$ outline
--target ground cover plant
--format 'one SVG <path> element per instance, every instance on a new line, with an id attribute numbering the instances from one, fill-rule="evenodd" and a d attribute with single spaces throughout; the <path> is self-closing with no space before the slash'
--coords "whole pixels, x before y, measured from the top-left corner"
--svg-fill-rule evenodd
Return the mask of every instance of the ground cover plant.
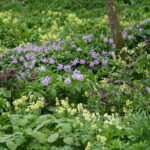
<path id="1" fill-rule="evenodd" d="M 58 1 L 46 0 L 41 1 L 39 0 L 32 1 L 26 0 L 19 1 L 15 0 L 10 1 L 2 0 L 0 7 L 0 107 L 0 150 L 66 150 L 150 150 L 150 119 L 149 117 L 150 111 L 150 28 L 149 1 L 131 0 L 117 1 L 116 6 L 119 12 L 121 25 L 123 31 L 122 36 L 124 40 L 124 47 L 121 49 L 117 49 L 110 34 L 105 8 L 104 4 L 102 0 L 97 0 L 93 2 L 81 0 L 62 0 Z"/>

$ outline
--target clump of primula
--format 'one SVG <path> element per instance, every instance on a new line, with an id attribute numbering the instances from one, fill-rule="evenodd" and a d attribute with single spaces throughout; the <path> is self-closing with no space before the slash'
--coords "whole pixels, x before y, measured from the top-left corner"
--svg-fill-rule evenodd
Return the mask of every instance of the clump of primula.
<path id="1" fill-rule="evenodd" d="M 35 110 L 36 110 L 40 109 L 44 107 L 44 98 L 42 97 L 38 98 L 38 99 L 33 96 L 35 95 L 30 95 L 29 97 L 25 96 L 23 96 L 19 99 L 15 100 L 13 103 L 14 106 L 16 111 L 20 113 L 31 112 Z"/>

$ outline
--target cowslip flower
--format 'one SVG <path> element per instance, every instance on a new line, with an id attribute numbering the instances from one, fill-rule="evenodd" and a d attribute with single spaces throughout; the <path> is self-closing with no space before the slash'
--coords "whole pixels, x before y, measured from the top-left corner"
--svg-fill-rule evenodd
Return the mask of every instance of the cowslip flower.
<path id="1" fill-rule="evenodd" d="M 64 83 L 68 85 L 69 84 L 71 83 L 71 79 L 70 78 L 66 78 L 64 81 Z"/>
<path id="2" fill-rule="evenodd" d="M 48 85 L 50 81 L 50 77 L 47 76 L 43 78 L 41 82 L 43 84 L 41 85 L 47 86 Z"/>

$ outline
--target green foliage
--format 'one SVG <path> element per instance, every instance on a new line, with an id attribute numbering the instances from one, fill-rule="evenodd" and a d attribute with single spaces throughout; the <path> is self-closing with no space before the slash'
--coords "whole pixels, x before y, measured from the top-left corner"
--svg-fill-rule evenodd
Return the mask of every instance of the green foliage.
<path id="1" fill-rule="evenodd" d="M 107 17 L 105 13 L 105 8 L 102 0 L 33 0 L 1 0 L 0 5 L 0 150 L 103 150 L 150 150 L 150 117 L 150 50 L 150 19 L 149 8 L 150 2 L 146 0 L 120 0 L 116 1 L 116 5 L 119 12 L 121 25 L 123 29 L 125 47 L 121 49 L 114 48 L 111 40 Z M 68 66 L 72 68 L 67 71 L 64 67 Z M 59 67 L 59 63 L 63 65 L 63 69 Z M 93 67 L 94 60 L 96 62 Z"/>

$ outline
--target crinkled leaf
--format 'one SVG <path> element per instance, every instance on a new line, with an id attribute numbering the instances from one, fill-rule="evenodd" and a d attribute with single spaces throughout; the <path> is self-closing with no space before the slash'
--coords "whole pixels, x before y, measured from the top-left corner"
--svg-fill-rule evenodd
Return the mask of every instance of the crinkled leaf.
<path id="1" fill-rule="evenodd" d="M 56 141 L 59 137 L 59 134 L 57 133 L 53 133 L 55 134 L 51 134 L 48 138 L 47 141 L 50 143 L 52 143 Z"/>
<path id="2" fill-rule="evenodd" d="M 16 150 L 17 148 L 17 144 L 12 141 L 10 141 L 10 140 L 6 142 L 6 146 L 11 150 Z"/>
<path id="3" fill-rule="evenodd" d="M 72 137 L 67 137 L 63 139 L 64 143 L 70 145 L 72 145 L 74 142 Z"/>

